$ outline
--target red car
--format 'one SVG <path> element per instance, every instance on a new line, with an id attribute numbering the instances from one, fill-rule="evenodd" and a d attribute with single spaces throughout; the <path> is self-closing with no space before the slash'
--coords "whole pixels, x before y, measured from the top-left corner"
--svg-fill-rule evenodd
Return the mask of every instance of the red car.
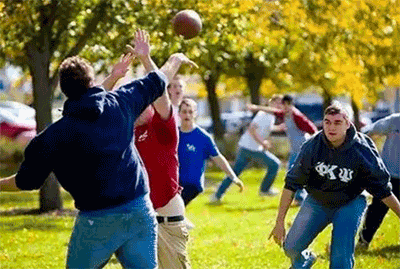
<path id="1" fill-rule="evenodd" d="M 36 135 L 36 131 L 35 110 L 32 108 L 24 104 L 12 101 L 0 101 L 0 136 L 9 138 L 16 141 L 21 145 L 25 145 Z"/>

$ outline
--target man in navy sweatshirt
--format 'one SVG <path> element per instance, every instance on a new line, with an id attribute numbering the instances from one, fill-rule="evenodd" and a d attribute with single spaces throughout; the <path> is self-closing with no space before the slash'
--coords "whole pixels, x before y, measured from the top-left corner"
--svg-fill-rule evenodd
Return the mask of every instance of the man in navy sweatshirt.
<path id="1" fill-rule="evenodd" d="M 69 244 L 67 258 L 67 268 L 102 268 L 110 258 L 115 253 L 124 268 L 156 268 L 156 229 L 157 225 L 154 211 L 149 196 L 148 177 L 134 144 L 134 122 L 144 109 L 163 94 L 168 83 L 174 76 L 182 64 L 190 62 L 184 54 L 173 54 L 161 68 L 138 80 L 134 80 L 112 92 L 105 91 L 103 87 L 94 86 L 94 72 L 92 66 L 85 60 L 76 56 L 65 59 L 60 67 L 60 84 L 62 92 L 67 96 L 63 111 L 63 117 L 38 135 L 30 142 L 25 151 L 24 160 L 17 174 L 0 180 L 0 191 L 14 191 L 39 189 L 51 171 L 54 172 L 63 188 L 71 194 L 79 211 Z M 137 31 L 134 38 L 135 47 L 133 52 L 143 64 L 148 64 L 151 59 L 149 54 L 144 54 L 148 38 L 143 31 Z M 132 56 L 128 55 L 122 59 L 122 65 L 128 66 Z M 113 74 L 105 80 L 112 84 L 119 77 Z"/>
<path id="2" fill-rule="evenodd" d="M 280 205 L 275 226 L 270 235 L 278 245 L 282 245 L 286 255 L 291 259 L 292 268 L 311 268 L 316 259 L 315 255 L 307 249 L 316 236 L 329 224 L 333 224 L 330 255 L 330 268 L 351 269 L 354 265 L 354 255 L 355 237 L 367 205 L 366 198 L 362 193 L 366 190 L 393 210 L 400 219 L 400 203 L 391 191 L 390 176 L 372 140 L 367 136 L 358 132 L 350 121 L 346 112 L 339 104 L 335 104 L 325 109 L 323 124 L 323 130 L 317 133 L 304 143 L 298 157 L 286 176 L 284 189 L 281 196 Z M 287 235 L 285 229 L 285 218 L 295 192 L 304 187 L 309 194 L 303 203 Z"/>

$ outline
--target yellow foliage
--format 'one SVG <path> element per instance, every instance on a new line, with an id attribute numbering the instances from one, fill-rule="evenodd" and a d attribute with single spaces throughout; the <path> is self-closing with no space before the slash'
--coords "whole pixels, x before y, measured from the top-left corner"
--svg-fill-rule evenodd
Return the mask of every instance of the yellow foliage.
<path id="1" fill-rule="evenodd" d="M 260 87 L 260 91 L 261 95 L 266 97 L 269 96 L 270 96 L 275 93 L 279 92 L 279 90 L 273 82 L 269 79 L 264 79 Z"/>

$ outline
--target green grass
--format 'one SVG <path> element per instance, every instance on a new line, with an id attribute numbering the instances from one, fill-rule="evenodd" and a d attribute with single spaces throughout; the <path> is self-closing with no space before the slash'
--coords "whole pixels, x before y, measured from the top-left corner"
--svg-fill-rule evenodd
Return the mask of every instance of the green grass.
<path id="1" fill-rule="evenodd" d="M 260 199 L 258 195 L 259 182 L 264 173 L 262 170 L 252 169 L 243 173 L 241 177 L 246 185 L 244 193 L 238 193 L 236 186 L 232 186 L 224 198 L 221 206 L 213 206 L 208 204 L 208 197 L 213 191 L 217 183 L 223 178 L 224 174 L 220 172 L 207 172 L 207 178 L 210 183 L 205 191 L 187 207 L 187 216 L 196 226 L 190 233 L 189 253 L 193 268 L 235 268 L 266 268 L 270 269 L 289 268 L 290 264 L 288 259 L 280 248 L 267 238 L 274 224 L 280 197 Z M 0 193 L 0 268 L 65 268 L 65 254 L 73 223 L 73 216 L 50 214 L 46 215 L 27 215 L 21 214 L 27 209 L 38 208 L 38 192 L 14 194 Z M 394 213 L 389 212 L 371 244 L 369 251 L 356 255 L 356 268 L 369 269 L 400 269 L 400 244 L 399 239 L 400 223 Z M 313 268 L 329 268 L 329 257 L 327 250 L 330 240 L 331 226 L 321 233 L 312 244 L 311 248 L 317 253 L 319 258 Z M 287 222 L 289 226 L 299 208 L 293 207 L 288 211 Z M 73 209 L 73 202 L 68 195 L 64 193 L 64 202 L 65 208 Z M 274 187 L 282 189 L 284 172 L 282 169 Z M 105 268 L 122 268 L 114 257 Z"/>

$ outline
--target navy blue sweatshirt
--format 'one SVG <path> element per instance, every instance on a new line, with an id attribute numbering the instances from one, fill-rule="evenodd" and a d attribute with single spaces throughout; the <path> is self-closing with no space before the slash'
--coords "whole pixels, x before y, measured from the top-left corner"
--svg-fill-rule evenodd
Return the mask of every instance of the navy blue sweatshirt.
<path id="1" fill-rule="evenodd" d="M 389 182 L 390 176 L 372 140 L 367 136 L 356 131 L 352 124 L 347 133 L 345 141 L 340 147 L 336 148 L 332 147 L 322 130 L 304 143 L 298 157 L 291 169 L 287 173 L 285 181 L 285 188 L 294 191 L 299 189 L 305 187 L 309 194 L 324 206 L 331 208 L 335 208 L 343 206 L 361 194 L 363 190 L 367 190 L 371 194 L 377 198 L 382 199 L 391 195 L 391 185 Z"/>
<path id="2" fill-rule="evenodd" d="M 26 148 L 23 162 L 16 176 L 16 186 L 23 190 L 31 190 L 40 188 L 52 170 L 63 188 L 71 194 L 75 201 L 75 207 L 83 211 L 110 208 L 126 203 L 140 196 L 145 194 L 149 191 L 147 174 L 136 149 L 134 143 L 134 122 L 146 107 L 163 94 L 166 84 L 155 71 L 145 77 L 122 86 L 117 90 L 110 92 L 98 87 L 89 88 L 87 93 L 77 100 L 68 99 L 64 104 L 63 117 L 51 125 L 32 140 Z"/>

